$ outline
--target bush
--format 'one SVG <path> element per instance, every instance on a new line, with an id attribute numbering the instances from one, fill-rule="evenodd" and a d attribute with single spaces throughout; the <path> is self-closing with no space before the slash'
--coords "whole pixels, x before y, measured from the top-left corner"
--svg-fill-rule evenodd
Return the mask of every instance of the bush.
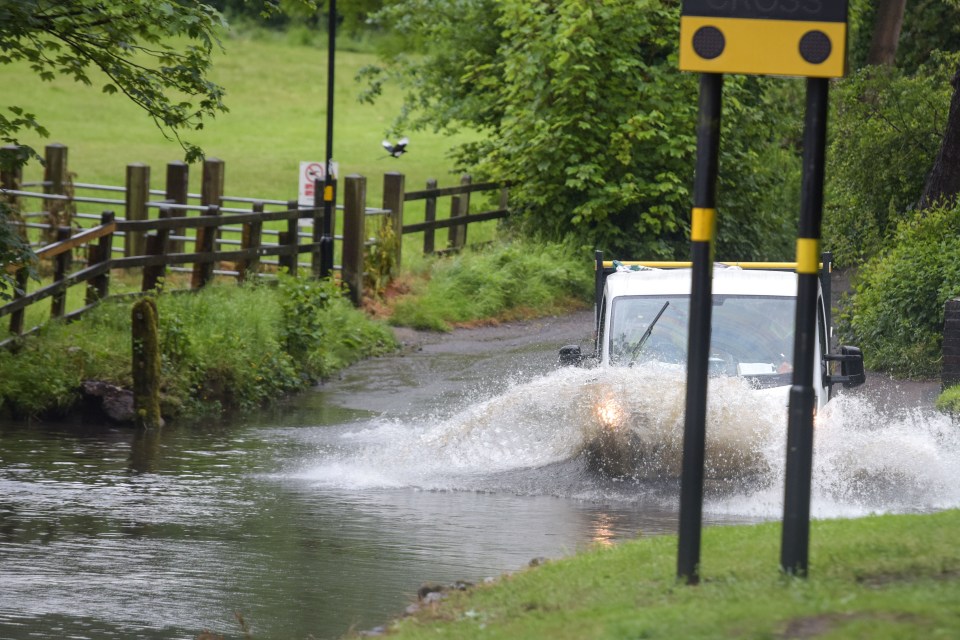
<path id="1" fill-rule="evenodd" d="M 888 371 L 894 375 L 908 377 L 931 377 L 937 375 L 939 368 L 945 301 L 960 292 L 960 207 L 946 208 L 941 206 L 915 213 L 897 227 L 892 246 L 886 253 L 869 261 L 861 270 L 850 315 L 847 320 L 863 350 L 866 364 L 871 369 Z"/>
<path id="2" fill-rule="evenodd" d="M 436 260 L 430 269 L 427 280 L 412 296 L 402 299 L 394 306 L 391 323 L 420 329 L 449 330 L 452 323 L 463 323 L 487 318 L 509 320 L 534 315 L 533 310 L 540 314 L 588 304 L 593 292 L 591 261 L 562 245 L 515 241 L 488 249 Z"/>
<path id="3" fill-rule="evenodd" d="M 950 80 L 956 69 L 956 60 L 937 55 L 933 63 L 908 76 L 892 67 L 867 67 L 840 82 L 834 94 L 826 177 L 828 190 L 823 235 L 839 266 L 855 265 L 879 253 L 904 218 L 909 216 L 923 189 L 924 182 L 938 151 L 952 91 Z"/>

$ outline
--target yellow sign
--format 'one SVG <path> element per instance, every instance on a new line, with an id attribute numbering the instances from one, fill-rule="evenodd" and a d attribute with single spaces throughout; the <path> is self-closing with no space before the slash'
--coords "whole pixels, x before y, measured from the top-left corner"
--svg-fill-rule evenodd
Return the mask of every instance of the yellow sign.
<path id="1" fill-rule="evenodd" d="M 680 70 L 697 72 L 814 77 L 842 77 L 846 69 L 847 29 L 847 0 L 684 0 L 680 28 Z"/>

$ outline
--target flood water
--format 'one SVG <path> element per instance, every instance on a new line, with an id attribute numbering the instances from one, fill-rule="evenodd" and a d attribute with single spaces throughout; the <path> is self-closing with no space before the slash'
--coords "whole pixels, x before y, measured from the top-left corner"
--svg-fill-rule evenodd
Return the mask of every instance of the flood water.
<path id="1" fill-rule="evenodd" d="M 360 363 L 335 380 L 281 408 L 235 424 L 173 427 L 145 437 L 120 428 L 0 424 L 0 638 L 194 638 L 204 630 L 239 638 L 246 627 L 255 638 L 335 638 L 348 631 L 371 628 L 403 612 L 423 582 L 477 581 L 521 568 L 537 557 L 559 557 L 593 545 L 676 531 L 678 485 L 673 474 L 682 428 L 683 391 L 675 370 L 653 369 L 612 372 L 554 368 L 557 347 L 589 335 L 589 314 L 504 328 L 471 330 L 423 344 L 400 355 Z M 813 516 L 855 516 L 877 512 L 919 512 L 960 506 L 960 428 L 930 409 L 936 386 L 908 386 L 874 378 L 867 386 L 834 400 L 817 419 Z M 749 392 L 732 380 L 711 384 L 708 435 L 708 497 L 704 511 L 707 525 L 757 522 L 781 517 L 785 411 L 782 398 Z M 596 407 L 615 402 L 619 418 L 649 449 L 650 466 L 625 475 L 604 473 L 586 454 L 602 428 Z"/>

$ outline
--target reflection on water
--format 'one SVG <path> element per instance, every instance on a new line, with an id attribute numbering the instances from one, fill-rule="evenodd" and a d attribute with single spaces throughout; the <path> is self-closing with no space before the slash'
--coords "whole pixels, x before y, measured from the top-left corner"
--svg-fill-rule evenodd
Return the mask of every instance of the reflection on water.
<path id="1" fill-rule="evenodd" d="M 172 428 L 150 435 L 105 428 L 0 425 L 0 638 L 195 638 L 204 628 L 238 637 L 237 611 L 257 638 L 334 638 L 352 628 L 370 628 L 401 612 L 423 582 L 475 581 L 524 567 L 533 557 L 557 557 L 593 545 L 676 531 L 677 484 L 673 467 L 683 394 L 667 371 L 552 370 L 556 345 L 569 340 L 548 336 L 538 344 L 506 342 L 455 357 L 435 350 L 365 363 L 347 372 L 341 381 L 249 423 L 222 428 Z M 841 398 L 818 419 L 814 516 L 825 517 L 881 511 L 929 510 L 960 505 L 957 429 L 945 418 L 909 409 L 879 411 L 874 403 L 854 396 Z M 733 381 L 712 387 L 708 451 L 716 487 L 704 509 L 707 524 L 755 522 L 780 517 L 785 410 L 779 395 L 750 394 Z M 592 470 L 585 451 L 606 425 L 598 416 L 596 400 L 613 396 L 624 411 L 617 425 L 647 452 L 642 472 L 612 477 Z"/>

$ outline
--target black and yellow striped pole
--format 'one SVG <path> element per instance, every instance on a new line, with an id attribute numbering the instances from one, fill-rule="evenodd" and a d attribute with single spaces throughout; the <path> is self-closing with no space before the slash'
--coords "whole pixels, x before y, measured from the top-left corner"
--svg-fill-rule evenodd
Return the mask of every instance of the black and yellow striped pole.
<path id="1" fill-rule="evenodd" d="M 694 585 L 698 582 L 703 483 L 707 373 L 711 317 L 712 253 L 715 224 L 715 190 L 722 73 L 805 76 L 808 83 L 801 211 L 797 248 L 798 289 L 794 357 L 794 375 L 788 415 L 788 451 L 781 565 L 786 572 L 806 575 L 812 466 L 813 413 L 815 404 L 813 378 L 819 365 L 814 362 L 817 292 L 822 210 L 828 78 L 842 76 L 846 70 L 847 26 L 847 0 L 744 2 L 733 0 L 682 0 L 679 54 L 680 70 L 702 73 L 697 169 L 691 237 L 693 254 L 687 380 L 687 394 L 681 491 L 678 575 Z"/>
<path id="2" fill-rule="evenodd" d="M 706 404 L 711 326 L 713 253 L 716 224 L 716 186 L 718 166 L 723 74 L 703 73 L 700 80 L 699 121 L 697 131 L 697 156 L 691 222 L 692 271 L 688 344 L 687 383 L 681 485 L 677 575 L 691 584 L 698 584 L 700 557 L 704 471 Z"/>
<path id="3" fill-rule="evenodd" d="M 800 216 L 796 252 L 798 286 L 795 324 L 793 378 L 789 401 L 784 509 L 781 552 L 781 568 L 786 573 L 803 576 L 807 575 L 808 561 L 810 504 L 812 478 L 813 430 L 815 395 L 813 383 L 815 375 L 822 375 L 815 360 L 818 287 L 820 274 L 820 249 L 829 79 L 811 77 L 807 82 Z"/>

